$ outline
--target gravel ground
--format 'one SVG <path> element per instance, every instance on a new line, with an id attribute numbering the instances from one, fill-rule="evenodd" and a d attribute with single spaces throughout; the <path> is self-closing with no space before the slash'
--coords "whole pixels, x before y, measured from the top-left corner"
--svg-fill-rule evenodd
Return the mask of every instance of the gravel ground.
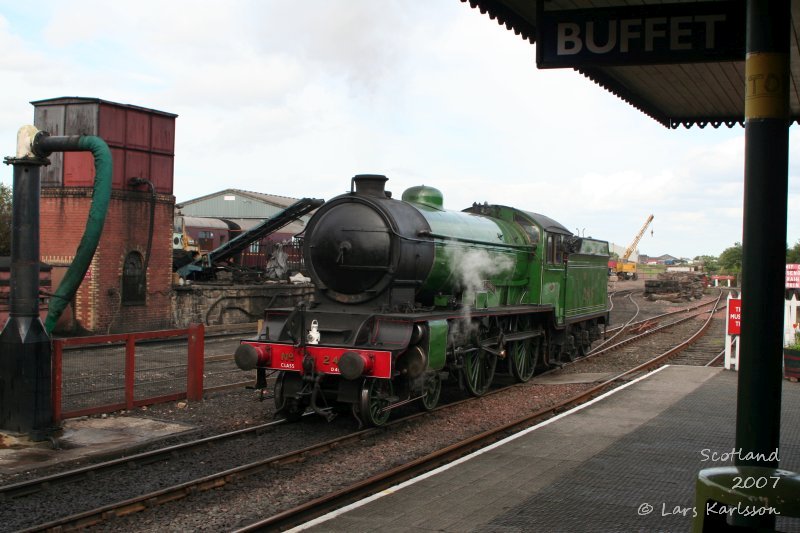
<path id="1" fill-rule="evenodd" d="M 312 458 L 300 465 L 289 465 L 250 477 L 220 489 L 194 495 L 176 504 L 142 512 L 125 519 L 118 519 L 99 530 L 172 531 L 195 529 L 206 531 L 227 530 L 331 491 L 500 424 L 523 413 L 540 409 L 587 388 L 587 384 L 547 385 L 529 383 L 434 415 L 360 444 L 319 458 Z M 251 389 L 239 388 L 210 394 L 201 402 L 172 402 L 110 415 L 145 417 L 188 424 L 198 427 L 198 433 L 158 444 L 162 446 L 181 440 L 230 431 L 272 420 L 275 413 L 272 399 L 260 401 L 258 393 Z M 355 422 L 348 417 L 341 417 L 329 424 L 315 416 L 264 436 L 263 447 L 275 451 L 282 449 L 294 449 L 355 429 Z M 673 303 L 644 301 L 640 296 L 635 298 L 646 316 L 653 316 L 677 308 Z M 628 308 L 620 305 L 612 315 L 612 323 L 621 324 L 631 318 Z M 617 291 L 644 285 L 641 281 L 616 283 Z M 188 470 L 190 474 L 196 469 L 177 462 L 171 466 L 176 470 Z M 141 488 L 134 478 L 126 473 L 126 484 Z M 0 531 L 17 529 L 13 522 L 6 521 Z M 464 396 L 456 389 L 447 392 L 446 397 Z M 0 479 L 0 483 L 18 481 L 27 475 L 16 478 Z M 149 469 L 143 475 L 153 477 Z M 41 476 L 46 472 L 32 472 Z"/>
<path id="2" fill-rule="evenodd" d="M 125 415 L 146 416 L 166 420 L 186 423 L 202 427 L 204 431 L 217 432 L 226 431 L 270 420 L 274 413 L 272 399 L 259 403 L 256 392 L 250 390 L 241 389 L 216 393 L 209 396 L 205 401 L 192 403 L 176 402 L 151 406 L 146 411 L 138 410 Z M 701 302 L 688 302 L 684 306 L 665 301 L 651 302 L 643 299 L 640 294 L 633 296 L 641 309 L 640 319 L 696 305 Z M 617 325 L 621 325 L 630 318 L 629 307 L 619 306 L 612 312 L 611 323 Z M 615 282 L 616 291 L 631 289 L 640 291 L 644 286 L 644 280 Z M 708 294 L 702 301 L 708 301 L 714 299 L 716 295 Z"/>
<path id="3" fill-rule="evenodd" d="M 177 437 L 166 442 L 168 444 L 183 440 L 231 431 L 266 422 L 274 419 L 274 405 L 271 399 L 260 400 L 259 394 L 252 389 L 236 388 L 207 394 L 203 402 L 177 401 L 143 407 L 128 411 L 121 411 L 107 416 L 122 417 L 135 416 L 184 423 L 195 427 L 199 430 L 190 436 Z M 659 301 L 652 302 L 645 300 L 639 294 L 634 297 L 641 309 L 640 316 L 637 320 L 697 304 L 699 302 L 691 302 L 686 305 L 677 305 L 671 302 Z M 617 302 L 612 312 L 611 323 L 618 326 L 629 320 L 632 313 L 632 307 L 629 302 L 621 304 Z M 615 282 L 613 290 L 620 291 L 631 289 L 640 291 L 644 285 L 644 280 Z M 456 388 L 443 391 L 443 400 L 462 398 L 463 394 Z M 28 474 L 0 477 L 0 483 L 8 483 L 30 477 L 38 472 Z M 355 427 L 354 421 L 344 422 L 345 417 L 341 417 L 333 423 Z M 248 375 L 241 372 L 233 379 L 247 381 Z M 54 470 L 63 469 L 71 465 L 64 465 Z M 708 294 L 705 299 L 712 299 L 712 295 Z M 254 382 L 255 373 L 249 376 Z"/>
<path id="4" fill-rule="evenodd" d="M 591 387 L 585 384 L 540 385 L 530 383 L 452 408 L 395 428 L 388 428 L 377 436 L 352 445 L 341 446 L 329 454 L 307 458 L 303 463 L 286 465 L 263 473 L 256 474 L 223 489 L 196 494 L 176 505 L 145 511 L 125 519 L 118 519 L 100 529 L 101 531 L 132 530 L 147 532 L 187 530 L 210 531 L 229 530 L 246 525 L 301 503 L 331 492 L 515 419 L 523 413 L 538 410 Z"/>

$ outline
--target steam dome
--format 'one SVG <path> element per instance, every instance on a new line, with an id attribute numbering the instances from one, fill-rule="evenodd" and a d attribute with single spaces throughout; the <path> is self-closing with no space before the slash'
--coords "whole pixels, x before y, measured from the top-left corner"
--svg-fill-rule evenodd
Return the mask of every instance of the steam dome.
<path id="1" fill-rule="evenodd" d="M 408 202 L 426 206 L 437 209 L 443 209 L 443 196 L 442 192 L 435 188 L 423 185 L 411 187 L 402 193 L 402 200 Z"/>

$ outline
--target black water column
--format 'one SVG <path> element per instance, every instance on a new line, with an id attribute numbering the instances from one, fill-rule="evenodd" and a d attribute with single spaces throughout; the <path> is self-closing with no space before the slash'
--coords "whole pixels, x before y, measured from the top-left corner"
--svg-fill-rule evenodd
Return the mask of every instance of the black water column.
<path id="1" fill-rule="evenodd" d="M 777 460 L 766 460 L 779 447 L 782 376 L 783 310 L 787 222 L 789 111 L 789 56 L 790 0 L 747 0 L 747 52 L 745 74 L 745 162 L 742 291 L 742 313 L 737 401 L 736 447 L 743 454 L 764 454 L 761 458 L 748 459 L 741 456 L 736 465 L 778 467 Z M 774 527 L 774 516 L 748 521 L 752 527 Z"/>
<path id="2" fill-rule="evenodd" d="M 0 335 L 0 429 L 20 433 L 26 433 L 35 440 L 42 440 L 54 433 L 53 420 L 51 382 L 51 350 L 50 339 L 39 316 L 39 283 L 40 261 L 39 228 L 40 169 L 48 160 L 35 158 L 16 159 L 6 158 L 5 163 L 13 165 L 13 211 L 11 253 L 10 315 Z"/>

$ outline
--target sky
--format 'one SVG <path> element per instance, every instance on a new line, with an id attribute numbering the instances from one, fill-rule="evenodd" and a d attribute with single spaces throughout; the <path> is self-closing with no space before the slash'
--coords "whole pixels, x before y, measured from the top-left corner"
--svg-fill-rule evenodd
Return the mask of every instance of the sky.
<path id="1" fill-rule="evenodd" d="M 651 213 L 655 219 L 638 245 L 642 255 L 688 257 L 719 254 L 742 239 L 744 128 L 667 129 L 573 70 L 537 70 L 534 46 L 460 0 L 239 0 L 37 1 L 35 10 L 18 1 L 0 0 L 0 126 L 1 156 L 14 156 L 17 128 L 33 121 L 31 101 L 66 96 L 98 98 L 177 114 L 174 195 L 181 202 L 229 188 L 294 197 L 329 198 L 349 190 L 351 176 L 365 173 L 384 174 L 396 198 L 408 187 L 423 184 L 441 189 L 447 209 L 460 210 L 477 201 L 508 205 L 548 215 L 576 233 L 628 246 Z M 800 240 L 800 143 L 795 126 L 790 129 L 789 223 L 787 241 L 792 246 Z M 12 167 L 1 165 L 0 182 L 12 185 Z"/>

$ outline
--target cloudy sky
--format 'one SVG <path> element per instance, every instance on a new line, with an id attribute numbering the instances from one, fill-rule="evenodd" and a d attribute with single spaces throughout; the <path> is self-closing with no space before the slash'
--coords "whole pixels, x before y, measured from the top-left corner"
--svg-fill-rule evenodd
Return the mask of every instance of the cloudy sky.
<path id="1" fill-rule="evenodd" d="M 536 70 L 535 47 L 458 0 L 292 0 L 38 1 L 35 10 L 18 1 L 0 0 L 0 136 L 6 147 L 1 156 L 14 154 L 16 130 L 34 119 L 30 101 L 63 96 L 92 97 L 177 113 L 174 195 L 179 202 L 228 188 L 299 197 L 329 198 L 348 189 L 351 175 L 376 172 L 389 176 L 388 188 L 398 195 L 407 187 L 424 183 L 441 189 L 448 209 L 462 209 L 477 201 L 510 205 L 548 215 L 574 231 L 627 246 L 651 212 L 656 218 L 638 247 L 643 255 L 714 256 L 741 239 L 744 128 L 668 130 L 571 70 Z M 800 194 L 797 128 L 791 128 L 789 244 L 800 240 Z M 2 165 L 0 181 L 11 185 L 12 168 Z"/>

